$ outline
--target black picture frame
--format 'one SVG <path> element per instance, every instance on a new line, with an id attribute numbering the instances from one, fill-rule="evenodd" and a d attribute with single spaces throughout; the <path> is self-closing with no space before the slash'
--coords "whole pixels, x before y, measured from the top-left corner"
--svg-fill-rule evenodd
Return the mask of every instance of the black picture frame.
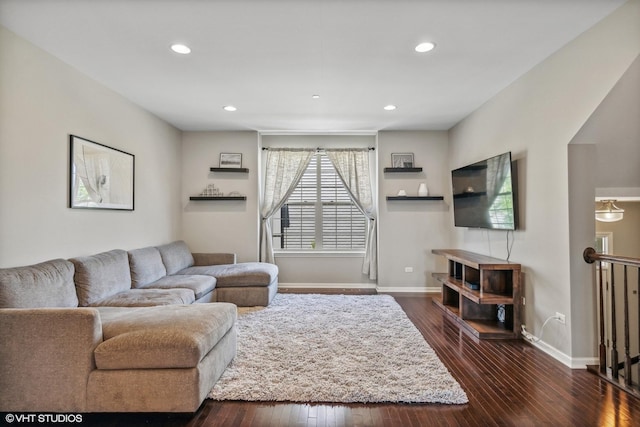
<path id="1" fill-rule="evenodd" d="M 133 211 L 135 198 L 134 190 L 135 180 L 135 158 L 133 154 L 74 135 L 69 136 L 69 207 L 73 209 L 100 209 Z"/>

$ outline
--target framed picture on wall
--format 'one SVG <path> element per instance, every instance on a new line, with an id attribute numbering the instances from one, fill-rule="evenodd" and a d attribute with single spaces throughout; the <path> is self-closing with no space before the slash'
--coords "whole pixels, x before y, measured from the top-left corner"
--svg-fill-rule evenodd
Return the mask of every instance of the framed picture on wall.
<path id="1" fill-rule="evenodd" d="M 69 208 L 78 209 L 97 209 L 134 210 L 134 181 L 135 155 L 70 134 Z"/>
<path id="2" fill-rule="evenodd" d="M 414 167 L 414 153 L 391 153 L 391 163 L 393 168 L 410 168 Z"/>
<path id="3" fill-rule="evenodd" d="M 242 153 L 221 153 L 220 156 L 219 168 L 242 168 Z"/>

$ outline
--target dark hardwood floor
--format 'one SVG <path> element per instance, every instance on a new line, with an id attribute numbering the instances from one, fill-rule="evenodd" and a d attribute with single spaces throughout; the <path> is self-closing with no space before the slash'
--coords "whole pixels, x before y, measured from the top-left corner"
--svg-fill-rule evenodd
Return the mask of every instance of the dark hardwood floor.
<path id="1" fill-rule="evenodd" d="M 584 370 L 571 370 L 544 353 L 521 340 L 499 341 L 477 341 L 461 331 L 445 317 L 428 296 L 420 294 L 392 294 L 467 393 L 470 402 L 465 405 L 398 404 L 312 404 L 221 402 L 206 400 L 196 414 L 84 414 L 84 425 L 148 425 L 189 427 L 195 426 L 455 426 L 640 426 L 640 399 L 628 395 Z"/>

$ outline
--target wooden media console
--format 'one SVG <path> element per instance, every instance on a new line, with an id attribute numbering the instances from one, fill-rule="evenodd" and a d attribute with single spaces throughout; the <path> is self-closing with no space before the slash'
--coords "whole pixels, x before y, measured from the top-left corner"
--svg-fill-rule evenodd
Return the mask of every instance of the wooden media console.
<path id="1" fill-rule="evenodd" d="M 433 249 L 432 253 L 446 257 L 448 261 L 448 273 L 433 273 L 434 278 L 442 284 L 442 296 L 433 300 L 450 318 L 458 323 L 464 330 L 481 339 L 515 339 L 520 337 L 521 321 L 521 265 L 507 261 L 463 250 L 449 249 Z"/>

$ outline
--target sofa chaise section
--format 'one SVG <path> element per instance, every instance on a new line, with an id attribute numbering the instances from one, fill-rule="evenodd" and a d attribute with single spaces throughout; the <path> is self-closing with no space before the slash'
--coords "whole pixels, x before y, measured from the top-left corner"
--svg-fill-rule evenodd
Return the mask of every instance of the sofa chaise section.
<path id="1" fill-rule="evenodd" d="M 255 262 L 235 263 L 235 254 L 206 254 L 198 253 L 192 254 L 184 241 L 178 241 L 157 247 L 160 253 L 168 274 L 176 276 L 191 275 L 206 275 L 216 278 L 216 285 L 217 301 L 229 302 L 241 307 L 248 306 L 268 306 L 277 292 L 278 286 L 278 266 L 269 263 Z"/>
<path id="2" fill-rule="evenodd" d="M 117 412 L 195 412 L 236 354 L 237 337 L 236 326 L 236 306 L 226 303 L 179 305 L 121 309 L 112 307 L 98 307 L 103 324 L 103 341 L 94 350 L 96 369 L 90 372 L 87 386 L 88 408 L 90 412 L 110 412 L 117 408 Z"/>
<path id="3" fill-rule="evenodd" d="M 178 275 L 205 274 L 216 277 L 217 281 L 216 287 L 218 301 L 228 301 L 240 306 L 267 306 L 276 294 L 278 289 L 278 270 L 277 265 L 257 262 L 247 262 L 234 264 L 195 266 L 186 268 L 177 273 Z"/>

